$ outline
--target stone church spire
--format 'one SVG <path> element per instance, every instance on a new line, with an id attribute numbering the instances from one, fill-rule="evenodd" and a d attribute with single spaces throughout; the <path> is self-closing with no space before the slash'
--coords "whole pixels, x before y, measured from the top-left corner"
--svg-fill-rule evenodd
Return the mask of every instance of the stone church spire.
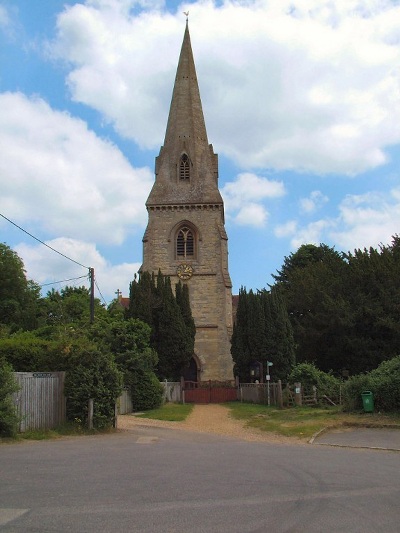
<path id="1" fill-rule="evenodd" d="M 174 85 L 164 143 L 156 160 L 156 180 L 146 205 L 156 205 L 160 202 L 174 204 L 177 200 L 191 203 L 205 202 L 222 204 L 222 199 L 218 190 L 218 158 L 208 140 L 190 38 L 187 21 Z M 184 164 L 187 174 L 182 175 L 182 168 Z"/>
<path id="2" fill-rule="evenodd" d="M 155 162 L 155 181 L 147 201 L 148 223 L 143 239 L 143 263 L 140 272 L 161 273 L 170 278 L 172 286 L 180 281 L 187 285 L 192 313 L 196 328 L 194 352 L 188 367 L 181 370 L 186 381 L 227 380 L 233 378 L 233 363 L 230 351 L 230 340 L 232 333 L 232 285 L 228 270 L 228 239 L 224 224 L 224 204 L 218 188 L 218 158 L 208 140 L 187 22 L 176 74 L 164 143 Z"/>

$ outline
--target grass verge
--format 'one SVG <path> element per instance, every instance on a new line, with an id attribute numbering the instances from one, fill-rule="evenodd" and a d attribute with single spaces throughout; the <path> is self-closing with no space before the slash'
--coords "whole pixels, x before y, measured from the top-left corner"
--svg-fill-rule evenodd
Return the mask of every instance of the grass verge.
<path id="1" fill-rule="evenodd" d="M 225 404 L 230 408 L 232 416 L 237 419 L 246 420 L 246 426 L 257 428 L 263 431 L 270 432 L 290 437 L 296 437 L 302 439 L 309 439 L 317 432 L 328 427 L 343 427 L 348 426 L 371 427 L 400 427 L 400 415 L 393 414 L 365 413 L 345 413 L 338 407 L 321 408 L 317 407 L 296 407 L 288 409 L 280 409 L 254 404 L 235 402 Z"/>
<path id="2" fill-rule="evenodd" d="M 157 409 L 150 410 L 135 416 L 139 417 L 159 420 L 170 421 L 182 421 L 186 419 L 188 415 L 193 411 L 194 404 L 186 404 L 172 403 L 168 402 L 161 407 Z"/>

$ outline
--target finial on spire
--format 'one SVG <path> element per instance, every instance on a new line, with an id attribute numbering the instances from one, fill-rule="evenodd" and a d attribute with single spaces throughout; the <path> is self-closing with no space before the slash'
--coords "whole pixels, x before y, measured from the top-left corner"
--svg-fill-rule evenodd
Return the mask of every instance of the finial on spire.
<path id="1" fill-rule="evenodd" d="M 185 11 L 187 12 L 183 12 L 186 17 L 186 22 L 188 22 L 189 11 Z"/>

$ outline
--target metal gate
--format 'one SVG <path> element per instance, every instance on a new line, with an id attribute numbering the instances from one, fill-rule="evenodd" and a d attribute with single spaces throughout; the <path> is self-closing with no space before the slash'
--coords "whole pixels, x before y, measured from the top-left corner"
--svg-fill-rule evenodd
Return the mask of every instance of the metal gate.
<path id="1" fill-rule="evenodd" d="M 235 381 L 210 381 L 203 382 L 205 381 L 199 382 L 185 381 L 183 390 L 184 396 L 184 402 L 189 403 L 207 404 L 208 403 L 222 403 L 230 401 L 236 401 L 238 398 L 238 391 Z"/>

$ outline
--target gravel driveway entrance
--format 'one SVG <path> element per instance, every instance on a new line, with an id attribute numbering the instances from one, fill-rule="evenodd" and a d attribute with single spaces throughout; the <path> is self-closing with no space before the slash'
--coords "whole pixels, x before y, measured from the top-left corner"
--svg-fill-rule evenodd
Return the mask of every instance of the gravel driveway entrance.
<path id="1" fill-rule="evenodd" d="M 210 433 L 239 439 L 247 441 L 278 443 L 286 443 L 297 444 L 305 442 L 296 439 L 290 438 L 263 432 L 254 428 L 245 427 L 245 422 L 235 419 L 230 416 L 230 411 L 226 406 L 219 404 L 210 404 L 202 405 L 196 404 L 192 412 L 186 420 L 182 422 L 170 422 L 140 418 L 134 415 L 119 415 L 118 420 L 118 430 L 128 430 L 137 427 L 166 427 L 178 430 L 184 430 L 205 433 Z"/>

